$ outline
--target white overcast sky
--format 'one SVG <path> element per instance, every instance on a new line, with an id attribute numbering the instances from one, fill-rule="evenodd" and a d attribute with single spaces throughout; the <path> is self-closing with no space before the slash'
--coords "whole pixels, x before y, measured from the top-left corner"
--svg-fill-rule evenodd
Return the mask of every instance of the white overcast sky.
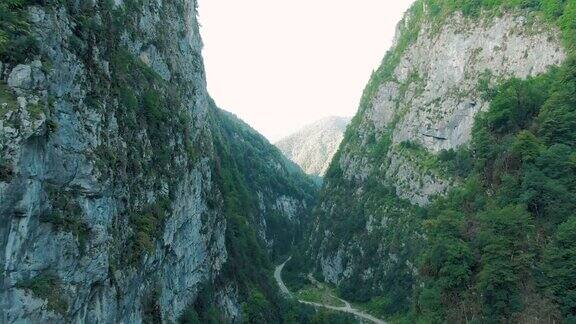
<path id="1" fill-rule="evenodd" d="M 386 51 L 390 47 L 397 23 L 413 1 L 408 0 L 199 0 L 199 17 L 204 44 L 203 56 L 205 61 L 209 92 L 220 107 L 234 113 L 273 142 L 320 118 L 328 116 L 353 116 L 357 110 L 360 97 L 372 71 L 377 68 Z"/>

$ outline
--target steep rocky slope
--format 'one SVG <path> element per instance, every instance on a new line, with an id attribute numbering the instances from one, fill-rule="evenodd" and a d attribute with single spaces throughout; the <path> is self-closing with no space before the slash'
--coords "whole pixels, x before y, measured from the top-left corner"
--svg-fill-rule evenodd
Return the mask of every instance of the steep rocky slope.
<path id="1" fill-rule="evenodd" d="M 299 131 L 279 141 L 275 144 L 287 157 L 296 163 L 308 174 L 318 176 L 324 176 L 327 169 L 343 138 L 346 127 L 351 119 L 347 118 L 334 116 L 325 118 L 305 127 Z"/>
<path id="2" fill-rule="evenodd" d="M 539 79 L 532 78 L 564 63 L 573 48 L 575 2 L 571 1 L 494 2 L 439 1 L 416 1 L 399 25 L 394 45 L 366 87 L 361 104 L 327 173 L 309 240 L 311 263 L 325 280 L 337 285 L 346 298 L 368 303 L 384 316 L 412 313 L 432 322 L 464 322 L 475 319 L 501 321 L 538 321 L 538 316 L 561 317 L 554 309 L 557 295 L 544 294 L 545 289 L 534 283 L 543 272 L 536 269 L 533 275 L 526 275 L 526 268 L 501 266 L 500 269 L 511 269 L 506 279 L 515 282 L 504 294 L 515 297 L 518 290 L 523 292 L 522 302 L 513 305 L 494 299 L 502 282 L 490 282 L 493 266 L 485 238 L 502 235 L 501 243 L 515 235 L 496 230 L 498 215 L 517 214 L 538 221 L 542 215 L 526 197 L 534 194 L 511 194 L 527 190 L 522 180 L 524 169 L 519 169 L 518 153 L 510 152 L 512 138 L 522 129 L 529 130 L 540 136 L 541 120 L 535 117 L 546 101 L 562 88 L 573 89 L 570 77 L 557 81 L 554 71 Z M 506 135 L 488 137 L 482 134 L 495 132 L 496 127 L 477 116 L 499 116 L 500 120 L 511 118 L 508 109 L 526 122 L 506 128 Z M 459 233 L 452 245 L 445 242 L 430 251 L 433 238 L 441 237 L 434 226 Z M 538 223 L 541 238 L 551 239 L 557 225 Z M 571 206 L 574 187 L 562 184 L 567 192 L 561 206 Z M 493 157 L 487 160 L 478 154 L 490 144 Z M 501 246 L 502 251 L 512 254 L 529 252 Z M 546 248 L 543 243 L 531 247 L 540 255 Z M 559 143 L 559 137 L 546 137 L 550 146 Z M 567 220 L 568 213 L 557 210 L 558 219 Z M 550 121 L 571 120 L 572 114 Z M 567 83 L 549 90 L 549 84 Z M 572 132 L 569 126 L 559 126 L 563 131 Z M 538 269 L 538 259 L 534 259 L 532 267 Z M 569 156 L 573 146 L 562 151 Z M 502 187 L 515 181 L 516 187 Z M 440 223 L 434 217 L 454 223 Z M 563 181 L 555 175 L 550 181 Z M 449 193 L 448 203 L 441 198 Z"/>
<path id="3" fill-rule="evenodd" d="M 67 1 L 15 0 L 0 3 L 0 259 L 0 317 L 2 322 L 173 322 L 182 316 L 190 320 L 239 321 L 244 317 L 279 321 L 279 299 L 269 278 L 271 253 L 283 253 L 291 244 L 315 196 L 314 187 L 299 169 L 285 160 L 274 147 L 242 123 L 218 110 L 207 95 L 195 1 Z"/>

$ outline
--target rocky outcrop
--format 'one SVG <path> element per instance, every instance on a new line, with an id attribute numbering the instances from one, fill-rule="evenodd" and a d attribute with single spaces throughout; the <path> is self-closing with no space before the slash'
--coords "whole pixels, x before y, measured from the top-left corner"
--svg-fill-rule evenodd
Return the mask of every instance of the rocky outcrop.
<path id="1" fill-rule="evenodd" d="M 323 176 L 328 168 L 332 159 L 338 148 L 344 136 L 344 133 L 349 122 L 349 118 L 339 117 L 327 117 L 303 128 L 299 131 L 279 141 L 275 144 L 286 156 L 297 164 L 308 174 L 318 176 Z"/>
<path id="2" fill-rule="evenodd" d="M 546 72 L 550 66 L 561 64 L 565 57 L 558 30 L 549 27 L 543 22 L 532 23 L 529 17 L 516 13 L 506 13 L 500 17 L 465 18 L 459 12 L 447 19 L 439 30 L 432 25 L 424 25 L 417 40 L 404 54 L 394 72 L 394 81 L 386 82 L 381 85 L 365 116 L 374 126 L 376 133 L 387 127 L 396 116 L 403 115 L 394 127 L 393 142 L 398 143 L 408 140 L 418 142 L 431 152 L 438 152 L 443 149 L 455 148 L 469 141 L 475 114 L 488 108 L 488 103 L 483 96 L 480 81 L 490 84 L 512 77 L 524 78 Z M 396 108 L 390 103 L 399 103 Z"/>

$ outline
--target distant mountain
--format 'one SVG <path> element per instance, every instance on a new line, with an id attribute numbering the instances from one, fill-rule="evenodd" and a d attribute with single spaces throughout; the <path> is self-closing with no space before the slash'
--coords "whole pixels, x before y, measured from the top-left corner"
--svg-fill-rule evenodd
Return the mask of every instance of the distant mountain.
<path id="1" fill-rule="evenodd" d="M 343 138 L 346 127 L 350 123 L 350 118 L 333 116 L 322 119 L 279 141 L 275 145 L 290 159 L 299 165 L 307 173 L 311 175 L 323 176 L 327 169 Z"/>

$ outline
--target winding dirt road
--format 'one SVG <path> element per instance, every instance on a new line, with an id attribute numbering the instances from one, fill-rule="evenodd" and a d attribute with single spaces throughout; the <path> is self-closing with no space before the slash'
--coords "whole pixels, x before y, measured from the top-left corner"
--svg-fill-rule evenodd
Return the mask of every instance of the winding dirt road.
<path id="1" fill-rule="evenodd" d="M 310 305 L 316 307 L 321 307 L 333 310 L 338 311 L 349 313 L 361 318 L 368 320 L 374 323 L 381 324 L 386 324 L 386 322 L 352 307 L 350 303 L 335 296 L 332 297 L 339 299 L 345 306 L 340 307 L 324 304 L 312 302 L 301 300 L 296 300 L 300 303 Z M 287 296 L 291 298 L 293 295 L 284 283 L 281 276 L 282 271 L 286 263 L 291 260 L 291 256 L 283 263 L 277 266 L 274 272 L 274 276 L 277 283 L 282 293 Z"/>

